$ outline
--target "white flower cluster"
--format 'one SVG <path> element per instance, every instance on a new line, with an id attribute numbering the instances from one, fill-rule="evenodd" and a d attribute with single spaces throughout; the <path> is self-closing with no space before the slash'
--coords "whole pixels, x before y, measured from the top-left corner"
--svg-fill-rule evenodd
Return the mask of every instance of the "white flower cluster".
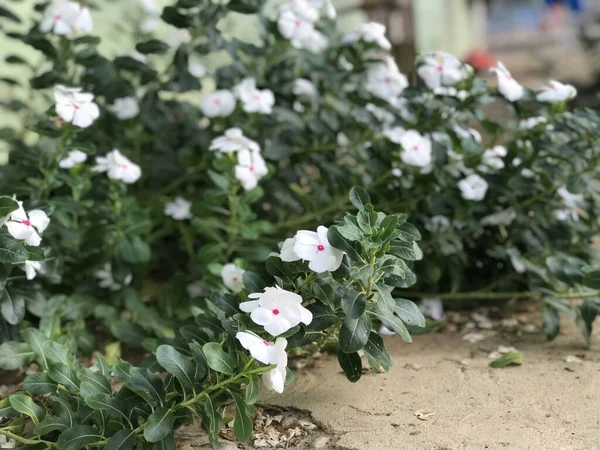
<path id="1" fill-rule="evenodd" d="M 201 103 L 200 108 L 204 115 L 209 118 L 222 117 L 227 117 L 233 113 L 236 107 L 236 97 L 241 101 L 243 110 L 248 113 L 271 114 L 275 101 L 274 93 L 268 89 L 257 89 L 254 78 L 246 78 L 234 87 L 233 91 L 226 89 L 217 90 L 205 96 Z"/>
<path id="2" fill-rule="evenodd" d="M 244 136 L 242 130 L 238 128 L 231 128 L 226 131 L 224 135 L 214 139 L 211 143 L 210 150 L 217 151 L 221 153 L 236 153 L 237 157 L 237 163 L 235 169 L 235 176 L 241 184 L 244 189 L 249 190 L 256 187 L 259 180 L 269 173 L 265 162 L 260 153 L 260 147 L 256 142 Z"/>
<path id="3" fill-rule="evenodd" d="M 82 128 L 88 128 L 100 115 L 100 111 L 98 105 L 93 102 L 94 98 L 94 94 L 82 92 L 82 88 L 70 88 L 59 85 L 55 87 L 53 95 L 56 103 L 55 109 L 58 116 L 66 122 L 70 123 L 75 126 Z"/>
<path id="4" fill-rule="evenodd" d="M 366 43 L 373 44 L 382 49 L 387 51 L 391 50 L 391 44 L 385 35 L 386 33 L 386 28 L 384 25 L 374 22 L 368 22 L 360 25 L 355 31 L 345 34 L 343 38 L 343 42 L 349 44 L 353 44 L 357 42 L 362 41 Z"/>
<path id="5" fill-rule="evenodd" d="M 285 240 L 281 248 L 280 257 L 282 261 L 287 262 L 297 261 L 301 259 L 309 262 L 309 268 L 315 272 L 320 273 L 337 270 L 340 266 L 343 258 L 344 252 L 334 247 L 329 243 L 327 235 L 328 229 L 323 226 L 319 226 L 316 232 L 303 230 L 297 232 L 293 238 L 289 238 Z"/>
<path id="6" fill-rule="evenodd" d="M 369 67 L 367 74 L 367 78 L 366 89 L 374 96 L 378 98 L 393 102 L 399 97 L 408 86 L 408 81 L 405 75 L 400 72 L 398 67 L 394 60 L 390 57 L 386 57 L 383 61 L 374 64 Z"/>
<path id="7" fill-rule="evenodd" d="M 300 0 L 290 0 L 280 7 L 277 23 L 280 34 L 286 39 L 290 41 L 295 48 L 307 50 L 316 53 L 322 52 L 326 48 L 328 44 L 327 38 L 319 31 L 315 28 L 315 24 L 320 18 L 320 10 L 325 10 L 326 15 L 331 18 L 335 17 L 335 10 L 329 0 L 322 1 Z"/>
<path id="8" fill-rule="evenodd" d="M 445 52 L 434 52 L 426 55 L 423 62 L 417 69 L 418 74 L 430 89 L 434 89 L 446 86 L 452 86 L 468 78 L 472 70 L 470 67 L 463 63 L 454 56 Z"/>
<path id="9" fill-rule="evenodd" d="M 57 35 L 64 36 L 68 39 L 74 39 L 79 35 L 83 33 L 92 33 L 93 29 L 93 23 L 89 9 L 78 2 L 62 0 L 51 4 L 47 7 L 44 13 L 44 17 L 40 25 L 40 30 L 45 33 L 52 32 Z"/>
<path id="10" fill-rule="evenodd" d="M 141 176 L 141 167 L 132 162 L 117 149 L 115 149 L 103 157 L 96 157 L 96 165 L 91 170 L 94 172 L 106 172 L 109 179 L 122 181 L 127 184 L 134 184 Z"/>

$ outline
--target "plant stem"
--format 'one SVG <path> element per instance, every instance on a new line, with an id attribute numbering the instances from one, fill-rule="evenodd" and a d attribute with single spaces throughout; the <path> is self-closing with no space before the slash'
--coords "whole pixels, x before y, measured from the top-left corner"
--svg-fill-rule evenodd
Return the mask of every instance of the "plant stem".
<path id="1" fill-rule="evenodd" d="M 368 301 L 370 299 L 374 282 L 375 274 L 375 268 L 374 268 L 376 260 L 376 252 L 375 248 L 370 250 L 369 261 L 369 265 L 371 268 L 371 274 L 369 277 L 366 290 L 365 295 Z"/>
<path id="2" fill-rule="evenodd" d="M 4 435 L 13 440 L 21 444 L 28 445 L 35 445 L 40 443 L 44 443 L 50 447 L 55 447 L 55 443 L 47 441 L 34 439 L 28 439 L 15 434 L 5 429 L 0 429 L 0 435 Z"/>

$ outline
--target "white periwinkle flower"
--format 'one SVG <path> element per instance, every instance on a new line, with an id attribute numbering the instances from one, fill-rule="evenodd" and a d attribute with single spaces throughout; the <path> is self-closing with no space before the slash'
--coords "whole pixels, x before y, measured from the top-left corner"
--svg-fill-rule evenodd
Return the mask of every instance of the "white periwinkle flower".
<path id="1" fill-rule="evenodd" d="M 207 72 L 206 66 L 205 66 L 201 57 L 197 55 L 191 55 L 188 60 L 188 72 L 193 76 L 197 78 L 201 78 L 205 76 Z"/>
<path id="2" fill-rule="evenodd" d="M 313 317 L 311 312 L 302 306 L 302 298 L 297 294 L 279 288 L 267 287 L 263 293 L 253 293 L 248 297 L 256 300 L 247 301 L 240 304 L 240 309 L 251 314 L 251 319 L 257 324 L 264 327 L 265 331 L 273 336 L 278 336 L 301 323 L 308 325 L 312 322 Z"/>
<path id="3" fill-rule="evenodd" d="M 543 88 L 537 95 L 537 100 L 541 102 L 563 102 L 574 98 L 577 94 L 576 88 L 570 85 L 561 83 L 552 79 L 549 83 L 550 86 Z"/>
<path id="4" fill-rule="evenodd" d="M 174 201 L 166 203 L 164 209 L 164 214 L 171 217 L 176 220 L 183 220 L 190 219 L 193 217 L 190 210 L 192 205 L 192 202 L 186 200 L 181 197 L 176 197 Z"/>
<path id="5" fill-rule="evenodd" d="M 401 177 L 402 175 L 402 170 L 398 168 L 393 168 L 391 172 L 393 176 L 397 177 Z"/>
<path id="6" fill-rule="evenodd" d="M 102 269 L 95 270 L 94 276 L 99 279 L 99 286 L 102 288 L 109 289 L 113 291 L 117 291 L 130 284 L 132 280 L 132 275 L 130 274 L 126 276 L 122 284 L 115 281 L 112 274 L 112 268 L 110 263 L 106 263 Z"/>
<path id="7" fill-rule="evenodd" d="M 28 246 L 39 246 L 41 242 L 41 235 L 49 224 L 50 220 L 44 211 L 40 210 L 33 210 L 26 213 L 22 206 L 22 202 L 18 201 L 19 208 L 11 213 L 9 219 L 6 224 L 9 234 L 17 240 L 23 240 Z"/>
<path id="8" fill-rule="evenodd" d="M 547 119 L 545 117 L 541 116 L 537 116 L 521 120 L 519 123 L 519 127 L 521 130 L 528 129 L 532 129 L 538 126 L 538 125 L 547 123 Z"/>
<path id="9" fill-rule="evenodd" d="M 235 176 L 240 182 L 242 186 L 245 190 L 250 190 L 256 187 L 259 180 L 268 174 L 268 169 L 264 160 L 258 151 L 252 151 L 244 149 L 238 152 L 238 162 L 235 168 Z"/>
<path id="10" fill-rule="evenodd" d="M 52 31 L 54 34 L 64 36 L 69 39 L 73 39 L 80 33 L 91 33 L 93 30 L 93 23 L 89 9 L 79 3 L 71 1 L 61 1 L 53 3 L 45 10 L 43 19 L 40 26 L 40 30 L 45 33 Z"/>
<path id="11" fill-rule="evenodd" d="M 220 117 L 226 117 L 232 114 L 236 106 L 236 101 L 234 95 L 230 90 L 217 90 L 205 96 L 201 103 L 200 107 L 203 114 L 209 118 Z"/>
<path id="12" fill-rule="evenodd" d="M 271 352 L 272 356 L 271 363 L 276 365 L 276 367 L 268 372 L 263 374 L 262 377 L 263 382 L 268 389 L 283 394 L 287 372 L 288 357 L 285 350 L 287 346 L 287 340 L 284 338 L 277 338 L 274 345 L 274 348 Z"/>
<path id="13" fill-rule="evenodd" d="M 322 33 L 317 30 L 313 28 L 309 32 L 301 43 L 301 48 L 313 53 L 321 53 L 327 48 L 328 42 L 327 38 Z"/>
<path id="14" fill-rule="evenodd" d="M 96 157 L 96 166 L 92 168 L 92 171 L 97 172 L 106 172 L 109 179 L 120 180 L 127 184 L 135 183 L 141 176 L 141 167 L 132 162 L 117 149 L 115 149 L 103 157 Z"/>
<path id="15" fill-rule="evenodd" d="M 422 135 L 418 132 L 414 130 L 408 130 L 400 138 L 402 150 L 400 154 L 401 159 L 405 164 L 420 167 L 424 167 L 428 165 L 432 162 L 432 145 L 430 139 Z"/>
<path id="16" fill-rule="evenodd" d="M 136 98 L 130 96 L 116 99 L 110 109 L 120 120 L 126 120 L 131 119 L 135 117 L 139 114 L 140 110 L 139 105 Z"/>
<path id="17" fill-rule="evenodd" d="M 315 98 L 318 96 L 318 92 L 316 88 L 312 82 L 303 78 L 299 78 L 294 81 L 293 90 L 294 95 L 301 96 L 309 98 Z"/>
<path id="18" fill-rule="evenodd" d="M 488 184 L 485 179 L 480 176 L 476 174 L 472 174 L 458 182 L 458 186 L 462 193 L 462 197 L 467 200 L 480 201 L 485 197 L 488 188 Z"/>
<path id="19" fill-rule="evenodd" d="M 27 260 L 24 264 L 24 268 L 26 275 L 27 280 L 31 280 L 35 278 L 37 274 L 42 272 L 41 262 L 37 261 L 31 261 Z"/>
<path id="20" fill-rule="evenodd" d="M 298 231 L 292 240 L 289 239 L 284 242 L 280 256 L 283 261 L 295 261 L 301 259 L 309 262 L 309 268 L 318 273 L 337 270 L 340 266 L 343 258 L 344 252 L 333 247 L 329 242 L 327 236 L 328 229 L 323 226 L 319 226 L 315 232 L 304 230 Z"/>
<path id="21" fill-rule="evenodd" d="M 225 153 L 237 152 L 243 150 L 255 151 L 256 152 L 260 151 L 259 145 L 254 141 L 244 136 L 242 130 L 239 128 L 231 128 L 226 130 L 224 135 L 213 139 L 209 148 L 210 150 Z"/>
<path id="22" fill-rule="evenodd" d="M 234 91 L 237 96 L 242 102 L 244 111 L 250 113 L 255 112 L 263 114 L 270 114 L 275 101 L 274 95 L 272 91 L 267 89 L 261 90 L 256 88 L 255 80 L 251 78 L 247 78 L 234 87 Z"/>
<path id="23" fill-rule="evenodd" d="M 73 150 L 68 153 L 66 158 L 62 159 L 59 163 L 59 167 L 65 169 L 69 169 L 83 163 L 87 160 L 87 155 L 79 150 Z"/>
<path id="24" fill-rule="evenodd" d="M 499 225 L 509 226 L 517 217 L 517 213 L 513 208 L 509 208 L 502 211 L 486 216 L 480 220 L 483 226 L 488 225 L 494 226 Z"/>
<path id="25" fill-rule="evenodd" d="M 467 77 L 468 73 L 464 64 L 453 55 L 443 52 L 436 52 L 425 57 L 424 63 L 420 65 L 417 71 L 419 75 L 430 89 L 434 89 L 443 86 L 450 85 L 454 85 Z"/>
<path id="26" fill-rule="evenodd" d="M 507 149 L 503 146 L 498 145 L 490 149 L 485 150 L 482 157 L 482 163 L 494 169 L 498 170 L 504 168 L 505 166 L 503 159 L 507 154 Z"/>
<path id="27" fill-rule="evenodd" d="M 238 268 L 234 263 L 228 263 L 223 266 L 221 273 L 222 280 L 225 286 L 233 292 L 238 294 L 244 288 L 243 279 L 243 275 L 245 270 Z"/>
<path id="28" fill-rule="evenodd" d="M 406 133 L 406 131 L 403 127 L 397 126 L 392 128 L 387 128 L 383 130 L 383 135 L 387 138 L 392 142 L 397 144 L 401 144 L 401 140 L 402 136 Z"/>
<path id="29" fill-rule="evenodd" d="M 423 298 L 419 304 L 419 309 L 424 315 L 429 317 L 435 320 L 439 320 L 443 318 L 444 312 L 443 304 L 440 298 Z"/>
<path id="30" fill-rule="evenodd" d="M 386 33 L 386 28 L 384 25 L 374 22 L 362 23 L 355 31 L 345 34 L 343 41 L 346 43 L 354 43 L 359 41 L 363 41 L 367 43 L 372 43 L 384 50 L 391 50 L 391 44 L 385 35 Z"/>
<path id="31" fill-rule="evenodd" d="M 365 87 L 370 93 L 376 97 L 387 100 L 398 97 L 408 86 L 408 79 L 399 71 L 395 65 L 391 65 L 379 63 L 370 67 L 367 74 L 367 83 Z"/>
<path id="32" fill-rule="evenodd" d="M 245 349 L 249 351 L 252 357 L 263 364 L 267 364 L 277 363 L 273 359 L 273 351 L 275 346 L 271 343 L 252 332 L 238 332 L 235 337 Z"/>
<path id="33" fill-rule="evenodd" d="M 66 88 L 62 86 L 57 86 L 54 90 L 54 98 L 56 102 L 56 112 L 63 120 L 81 128 L 88 128 L 99 117 L 100 113 L 98 105 L 93 102 L 95 96 L 90 93 L 84 93 L 78 88 Z"/>
<path id="34" fill-rule="evenodd" d="M 510 73 L 502 63 L 498 62 L 496 67 L 492 68 L 491 71 L 495 72 L 497 76 L 499 92 L 510 102 L 515 102 L 521 99 L 525 93 L 525 89 L 514 79 Z"/>
<path id="35" fill-rule="evenodd" d="M 516 247 L 506 248 L 506 252 L 509 256 L 511 263 L 513 267 L 517 273 L 524 273 L 526 270 L 526 268 L 522 261 L 521 254 L 519 250 Z"/>
<path id="36" fill-rule="evenodd" d="M 277 23 L 279 31 L 283 37 L 291 41 L 292 45 L 297 48 L 303 48 L 304 42 L 307 38 L 314 30 L 313 23 L 303 18 L 290 9 L 281 10 Z"/>

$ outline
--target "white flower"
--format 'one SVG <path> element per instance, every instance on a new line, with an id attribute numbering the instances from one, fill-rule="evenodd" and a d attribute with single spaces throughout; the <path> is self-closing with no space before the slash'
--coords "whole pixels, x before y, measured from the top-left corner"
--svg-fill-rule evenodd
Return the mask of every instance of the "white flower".
<path id="1" fill-rule="evenodd" d="M 162 21 L 159 15 L 147 15 L 139 24 L 139 28 L 142 33 L 146 33 L 148 34 L 153 32 L 161 25 Z M 172 35 L 169 43 L 172 47 L 179 45 L 176 41 L 176 37 Z M 178 45 L 171 45 L 176 44 Z"/>
<path id="2" fill-rule="evenodd" d="M 383 130 L 383 135 L 388 138 L 391 142 L 398 144 L 401 144 L 402 140 L 401 142 L 402 137 L 406 132 L 406 131 L 403 127 L 398 126 L 391 128 L 387 128 Z"/>
<path id="3" fill-rule="evenodd" d="M 517 214 L 515 210 L 511 208 L 486 216 L 481 219 L 481 224 L 485 226 L 486 225 L 493 225 L 491 226 L 499 225 L 503 225 L 508 226 L 517 218 Z"/>
<path id="4" fill-rule="evenodd" d="M 446 216 L 438 215 L 430 218 L 425 224 L 425 228 L 432 233 L 436 233 L 443 232 L 449 229 L 451 225 L 449 220 Z"/>
<path id="5" fill-rule="evenodd" d="M 350 145 L 350 141 L 346 135 L 342 132 L 338 132 L 336 136 L 336 142 L 339 147 L 345 148 L 349 146 Z"/>
<path id="6" fill-rule="evenodd" d="M 354 66 L 349 62 L 345 56 L 341 55 L 338 60 L 338 62 L 341 68 L 346 71 L 352 71 L 354 68 Z"/>
<path id="7" fill-rule="evenodd" d="M 125 97 L 116 99 L 110 109 L 120 120 L 126 120 L 131 119 L 135 117 L 139 114 L 140 110 L 137 100 L 133 97 Z"/>
<path id="8" fill-rule="evenodd" d="M 107 172 L 108 179 L 120 180 L 127 184 L 135 183 L 141 176 L 141 168 L 136 164 L 132 162 L 122 154 L 118 149 L 114 149 L 113 151 L 108 153 L 105 157 L 96 157 L 96 166 L 92 168 L 92 171 L 97 172 Z"/>
<path id="9" fill-rule="evenodd" d="M 482 160 L 483 164 L 495 169 L 499 170 L 505 167 L 503 159 L 507 154 L 507 149 L 504 147 L 499 145 L 487 150 L 483 153 Z"/>
<path id="10" fill-rule="evenodd" d="M 44 211 L 40 210 L 33 210 L 26 213 L 22 206 L 22 202 L 18 201 L 19 208 L 11 213 L 9 219 L 6 224 L 9 234 L 16 239 L 25 241 L 27 245 L 34 246 L 39 246 L 41 242 L 41 235 L 49 224 L 50 220 Z"/>
<path id="11" fill-rule="evenodd" d="M 78 88 L 66 88 L 62 86 L 57 86 L 54 91 L 54 98 L 56 102 L 56 112 L 63 120 L 81 128 L 87 128 L 99 117 L 100 113 L 98 105 L 93 102 L 95 96 L 90 93 L 84 93 Z"/>
<path id="12" fill-rule="evenodd" d="M 313 53 L 321 53 L 327 48 L 328 42 L 327 38 L 322 33 L 317 30 L 313 28 L 308 33 L 305 38 L 300 41 L 300 47 L 297 48 L 302 48 Z"/>
<path id="13" fill-rule="evenodd" d="M 527 119 L 524 119 L 519 122 L 519 128 L 523 130 L 524 129 L 530 129 L 534 128 L 539 125 L 545 123 L 547 123 L 547 119 L 545 117 L 541 116 L 536 116 L 538 117 L 531 117 Z"/>
<path id="14" fill-rule="evenodd" d="M 191 299 L 207 296 L 209 295 L 209 291 L 204 283 L 200 281 L 196 281 L 191 283 L 186 286 L 186 290 L 188 295 Z"/>
<path id="15" fill-rule="evenodd" d="M 488 184 L 483 178 L 476 174 L 472 174 L 458 182 L 458 186 L 462 193 L 462 197 L 467 200 L 481 201 L 485 196 L 488 188 Z"/>
<path id="16" fill-rule="evenodd" d="M 59 163 L 59 167 L 65 169 L 69 169 L 86 161 L 87 160 L 87 156 L 85 153 L 78 150 L 73 150 L 68 153 L 66 158 L 62 159 Z"/>
<path id="17" fill-rule="evenodd" d="M 252 357 L 264 364 L 276 364 L 277 362 L 273 351 L 276 347 L 274 345 L 252 332 L 238 332 L 235 337 L 245 349 L 249 351 Z"/>
<path id="18" fill-rule="evenodd" d="M 419 304 L 419 308 L 422 313 L 427 316 L 435 320 L 441 320 L 444 314 L 444 310 L 442 301 L 438 298 L 423 298 Z"/>
<path id="19" fill-rule="evenodd" d="M 147 14 L 159 14 L 160 12 L 160 8 L 156 2 L 155 0 L 138 0 L 139 5 L 143 11 Z"/>
<path id="20" fill-rule="evenodd" d="M 386 33 L 386 28 L 384 25 L 374 22 L 368 22 L 360 25 L 354 32 L 348 33 L 344 36 L 343 41 L 345 43 L 354 43 L 361 40 L 368 43 L 374 43 L 382 49 L 387 50 L 391 50 L 391 44 L 385 35 Z"/>
<path id="21" fill-rule="evenodd" d="M 271 351 L 272 358 L 270 363 L 277 364 L 276 368 L 262 375 L 263 382 L 268 389 L 282 394 L 284 390 L 287 371 L 288 358 L 285 350 L 287 346 L 287 340 L 284 338 L 277 338 L 275 342 L 274 347 Z"/>
<path id="22" fill-rule="evenodd" d="M 312 322 L 312 313 L 307 309 L 302 306 L 302 298 L 297 294 L 278 288 L 266 287 L 264 293 L 253 293 L 248 297 L 256 300 L 244 302 L 240 304 L 240 309 L 251 314 L 251 319 L 257 324 L 264 327 L 265 331 L 273 336 L 277 336 L 282 334 L 301 323 L 308 325 Z"/>
<path id="23" fill-rule="evenodd" d="M 535 177 L 535 173 L 531 170 L 527 168 L 525 168 L 521 170 L 521 175 L 526 178 L 531 178 Z"/>
<path id="24" fill-rule="evenodd" d="M 224 135 L 212 140 L 209 149 L 213 151 L 223 152 L 221 153 L 237 152 L 241 150 L 246 150 L 258 152 L 260 151 L 259 145 L 254 141 L 244 136 L 242 130 L 239 128 L 231 128 L 226 130 Z"/>
<path id="25" fill-rule="evenodd" d="M 524 273 L 526 270 L 526 268 L 522 261 L 520 252 L 516 247 L 506 248 L 506 252 L 509 256 L 514 269 L 518 273 Z"/>
<path id="26" fill-rule="evenodd" d="M 259 152 L 247 150 L 243 149 L 238 152 L 238 163 L 235 168 L 235 176 L 240 182 L 242 186 L 245 190 L 250 190 L 256 187 L 259 180 L 268 174 L 268 169 L 264 160 L 261 156 Z"/>
<path id="27" fill-rule="evenodd" d="M 302 78 L 297 78 L 294 82 L 293 91 L 294 95 L 298 96 L 302 96 L 310 98 L 315 98 L 318 96 L 318 92 L 316 88 L 313 83 L 306 79 Z"/>
<path id="28" fill-rule="evenodd" d="M 234 87 L 234 91 L 237 96 L 242 102 L 244 111 L 249 113 L 256 112 L 264 114 L 270 114 L 275 101 L 274 95 L 272 91 L 267 89 L 261 90 L 257 89 L 255 85 L 255 80 L 251 78 L 247 78 Z"/>
<path id="29" fill-rule="evenodd" d="M 74 39 L 78 33 L 91 33 L 93 30 L 93 24 L 90 12 L 88 8 L 76 2 L 70 1 L 60 1 L 50 5 L 45 11 L 43 19 L 40 26 L 40 30 L 45 33 L 52 31 L 54 34 L 64 36 L 70 39 Z"/>
<path id="30" fill-rule="evenodd" d="M 197 78 L 201 78 L 205 76 L 207 72 L 206 66 L 204 64 L 201 57 L 197 55 L 191 55 L 188 60 L 188 72 L 193 76 Z"/>
<path id="31" fill-rule="evenodd" d="M 458 125 L 454 125 L 452 129 L 457 135 L 461 139 L 472 139 L 479 143 L 483 141 L 480 133 L 476 130 L 472 128 L 468 128 L 466 129 Z"/>
<path id="32" fill-rule="evenodd" d="M 549 81 L 550 86 L 542 89 L 542 91 L 537 94 L 537 100 L 541 102 L 563 102 L 574 98 L 577 94 L 576 88 L 570 85 L 564 84 L 554 80 Z"/>
<path id="33" fill-rule="evenodd" d="M 453 55 L 443 52 L 437 52 L 424 57 L 424 63 L 420 65 L 417 71 L 419 75 L 430 89 L 434 89 L 441 86 L 450 85 L 454 85 L 464 79 L 468 76 L 468 72 L 463 64 Z"/>
<path id="34" fill-rule="evenodd" d="M 205 96 L 201 103 L 200 107 L 204 115 L 210 118 L 219 117 L 226 117 L 232 114 L 236 106 L 236 101 L 233 93 L 229 90 L 217 90 Z"/>
<path id="35" fill-rule="evenodd" d="M 243 279 L 243 275 L 246 271 L 238 267 L 232 263 L 228 263 L 223 266 L 221 273 L 221 275 L 224 285 L 234 293 L 239 293 L 244 288 Z"/>
<path id="36" fill-rule="evenodd" d="M 569 217 L 575 222 L 579 220 L 579 216 L 577 212 L 575 210 L 565 209 L 559 209 L 561 210 L 557 210 L 553 211 L 553 215 L 555 216 L 557 220 L 562 221 L 566 221 Z"/>
<path id="37" fill-rule="evenodd" d="M 584 200 L 583 194 L 574 194 L 568 191 L 565 186 L 558 187 L 557 193 L 561 198 L 566 207 L 572 209 L 583 204 Z"/>
<path id="38" fill-rule="evenodd" d="M 515 102 L 521 99 L 525 93 L 525 89 L 514 79 L 510 73 L 502 63 L 498 62 L 496 67 L 492 68 L 491 71 L 495 72 L 497 76 L 499 92 L 510 102 Z"/>
<path id="39" fill-rule="evenodd" d="M 183 220 L 190 219 L 193 217 L 190 210 L 192 203 L 186 200 L 181 197 L 176 197 L 174 201 L 166 203 L 164 209 L 164 214 L 171 217 L 176 220 Z"/>
<path id="40" fill-rule="evenodd" d="M 367 83 L 365 87 L 370 93 L 376 97 L 387 100 L 399 96 L 408 86 L 407 78 L 394 67 L 379 63 L 370 67 L 367 74 Z"/>
<path id="41" fill-rule="evenodd" d="M 393 176 L 397 177 L 401 177 L 402 175 L 402 170 L 398 168 L 393 168 L 392 171 L 391 170 Z"/>
<path id="42" fill-rule="evenodd" d="M 187 29 L 183 28 L 177 28 L 173 27 L 169 35 L 166 40 L 167 44 L 171 47 L 178 47 L 182 44 L 186 44 L 190 43 L 192 39 L 192 35 Z"/>
<path id="43" fill-rule="evenodd" d="M 113 291 L 117 291 L 130 284 L 132 280 L 132 275 L 130 274 L 127 275 L 124 280 L 124 285 L 117 283 L 114 279 L 112 275 L 112 269 L 110 263 L 106 263 L 102 269 L 95 270 L 94 276 L 99 279 L 99 286 L 102 288 L 109 289 Z"/>
<path id="44" fill-rule="evenodd" d="M 290 0 L 280 8 L 280 12 L 291 11 L 295 14 L 302 19 L 312 23 L 316 22 L 319 18 L 319 12 L 318 10 L 311 0 Z"/>
<path id="45" fill-rule="evenodd" d="M 289 238 L 284 241 L 281 248 L 280 253 L 280 259 L 285 262 L 292 262 L 297 261 L 301 259 L 294 251 L 294 247 L 296 243 L 295 237 L 293 238 Z"/>
<path id="46" fill-rule="evenodd" d="M 422 135 L 418 132 L 414 130 L 409 130 L 404 133 L 400 139 L 402 150 L 400 154 L 401 159 L 405 164 L 420 167 L 424 167 L 428 165 L 432 162 L 432 147 L 430 139 Z"/>
<path id="47" fill-rule="evenodd" d="M 26 275 L 27 280 L 31 280 L 35 278 L 38 272 L 42 272 L 41 262 L 37 261 L 31 261 L 27 260 L 24 264 L 24 268 Z"/>
<path id="48" fill-rule="evenodd" d="M 340 266 L 343 258 L 344 252 L 333 247 L 329 242 L 327 236 L 328 229 L 323 226 L 319 226 L 316 232 L 302 230 L 297 232 L 293 248 L 293 252 L 300 258 L 309 262 L 309 269 L 319 273 L 337 270 Z"/>
<path id="49" fill-rule="evenodd" d="M 312 4 L 318 10 L 324 12 L 327 18 L 331 19 L 335 19 L 337 15 L 335 8 L 331 0 L 311 0 Z"/>
<path id="50" fill-rule="evenodd" d="M 292 45 L 297 48 L 303 48 L 303 42 L 314 30 L 313 24 L 311 22 L 304 19 L 289 9 L 286 9 L 281 11 L 277 22 L 279 31 L 283 37 L 291 41 Z"/>

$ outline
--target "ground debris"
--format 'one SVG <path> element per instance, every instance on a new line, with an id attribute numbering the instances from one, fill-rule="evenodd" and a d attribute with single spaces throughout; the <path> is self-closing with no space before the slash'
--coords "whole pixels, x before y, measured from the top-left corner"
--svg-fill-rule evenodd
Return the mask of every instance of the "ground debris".
<path id="1" fill-rule="evenodd" d="M 435 414 L 435 412 L 427 410 L 419 410 L 414 413 L 414 414 L 417 418 L 418 419 L 422 421 L 426 421 L 433 417 Z"/>

